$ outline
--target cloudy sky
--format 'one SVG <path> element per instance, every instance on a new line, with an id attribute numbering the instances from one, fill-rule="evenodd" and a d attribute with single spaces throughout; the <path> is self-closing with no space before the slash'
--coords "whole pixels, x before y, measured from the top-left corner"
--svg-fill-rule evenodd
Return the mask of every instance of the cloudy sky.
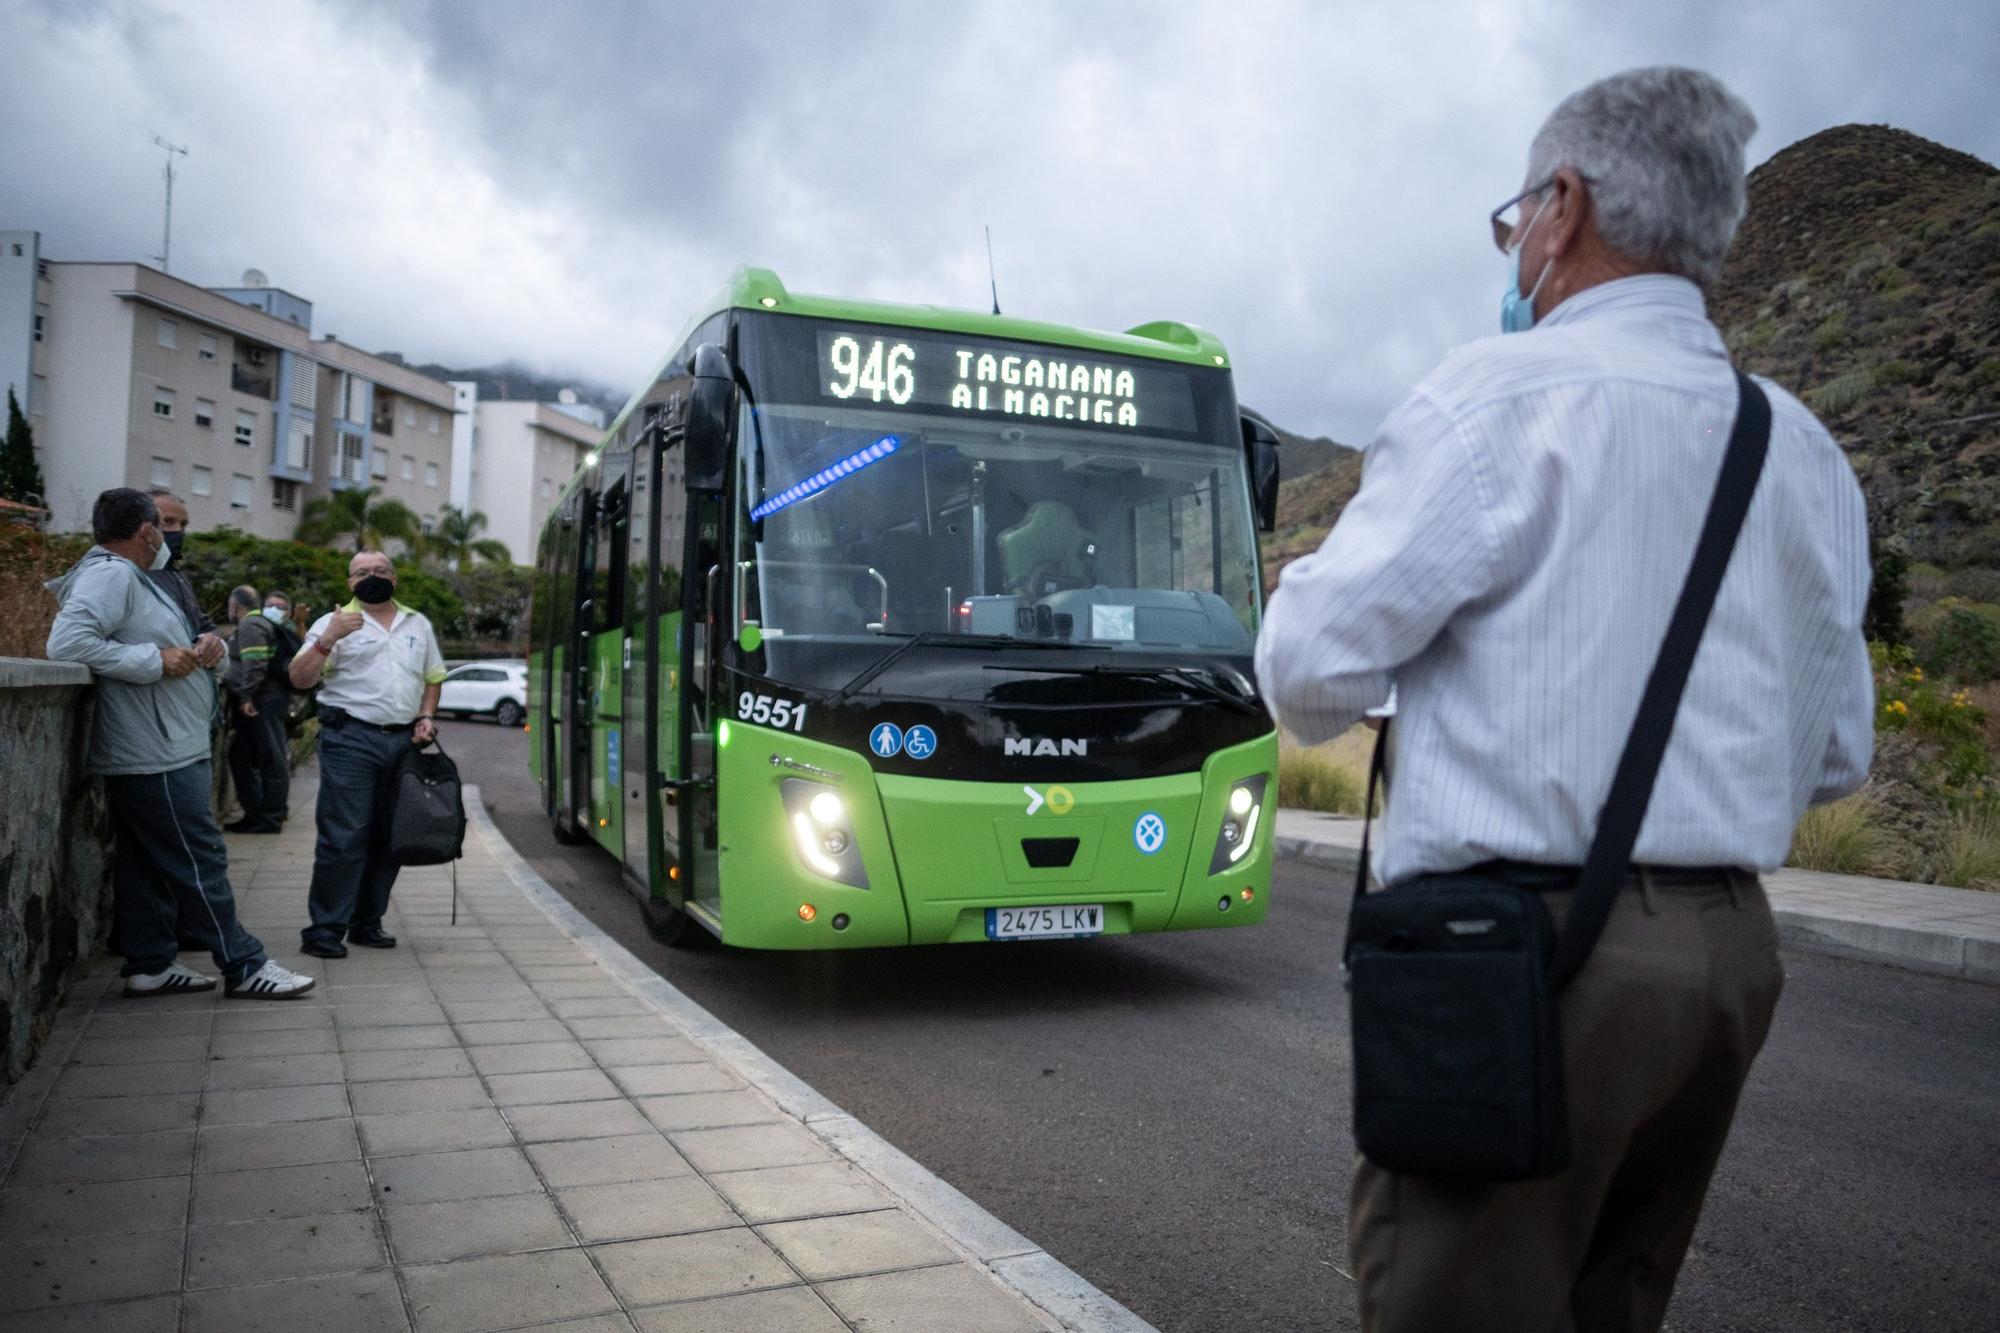
<path id="1" fill-rule="evenodd" d="M 1529 137 L 1556 100 L 1592 78 L 1641 63 L 1689 63 L 1717 72 L 1760 116 L 1752 163 L 1823 127 L 1884 121 L 2000 162 L 2000 28 L 1987 1 L 1693 0 L 1651 5 L 1525 0 L 1170 3 L 682 3 L 605 0 L 569 5 L 514 0 L 0 0 L 0 226 L 38 228 L 53 258 L 142 259 L 159 251 L 161 179 L 153 132 L 190 146 L 176 185 L 172 270 L 204 285 L 231 282 L 250 265 L 316 303 L 317 332 L 456 366 L 515 359 L 629 391 L 693 307 L 739 262 L 771 266 L 793 289 L 984 307 L 988 223 L 1008 313 L 1116 329 L 1163 317 L 1209 326 L 1232 348 L 1242 398 L 1291 428 L 1356 442 L 1447 346 L 1493 329 L 1505 264 L 1490 248 L 1484 213 L 1518 187 Z"/>

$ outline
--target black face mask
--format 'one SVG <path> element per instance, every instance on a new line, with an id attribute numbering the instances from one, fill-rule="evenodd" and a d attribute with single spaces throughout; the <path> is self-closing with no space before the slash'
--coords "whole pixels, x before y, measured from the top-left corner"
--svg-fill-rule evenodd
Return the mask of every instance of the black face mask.
<path id="1" fill-rule="evenodd" d="M 378 575 L 369 575 L 352 588 L 358 600 L 365 604 L 377 605 L 391 601 L 396 585 L 391 579 Z"/>
<path id="2" fill-rule="evenodd" d="M 162 534 L 170 554 L 167 568 L 172 568 L 179 560 L 185 535 L 185 531 L 173 531 Z"/>

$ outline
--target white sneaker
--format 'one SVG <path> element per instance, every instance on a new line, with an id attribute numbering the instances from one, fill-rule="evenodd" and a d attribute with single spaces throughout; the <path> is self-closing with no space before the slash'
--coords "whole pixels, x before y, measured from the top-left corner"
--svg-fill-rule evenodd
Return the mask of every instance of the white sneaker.
<path id="1" fill-rule="evenodd" d="M 130 976 L 125 979 L 124 993 L 128 996 L 143 997 L 167 994 L 200 992 L 213 990 L 217 984 L 216 978 L 205 975 L 175 960 L 167 969 L 155 974 Z"/>
<path id="2" fill-rule="evenodd" d="M 227 998 L 288 999 L 295 998 L 310 990 L 315 984 L 314 978 L 292 972 L 273 961 L 268 960 L 259 970 L 226 990 Z"/>

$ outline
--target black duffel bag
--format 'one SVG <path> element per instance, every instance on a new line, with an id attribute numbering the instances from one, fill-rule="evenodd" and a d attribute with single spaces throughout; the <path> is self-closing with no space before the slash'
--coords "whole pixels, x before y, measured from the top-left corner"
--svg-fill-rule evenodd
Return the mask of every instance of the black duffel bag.
<path id="1" fill-rule="evenodd" d="M 414 745 L 399 761 L 391 783 L 389 853 L 399 866 L 421 866 L 453 863 L 462 856 L 467 820 L 464 810 L 461 781 L 455 764 L 434 738 L 435 749 Z"/>
<path id="2" fill-rule="evenodd" d="M 1541 895 L 1480 869 L 1412 878 L 1379 893 L 1368 893 L 1368 835 L 1364 832 L 1344 955 L 1350 991 L 1355 1139 L 1362 1154 L 1386 1170 L 1477 1180 L 1518 1180 L 1554 1175 L 1569 1165 L 1569 1147 L 1558 999 L 1589 958 L 1623 883 L 1690 669 L 1767 452 L 1771 409 L 1761 389 L 1738 372 L 1739 410 L 1688 573 L 1623 750 L 1560 934 Z M 1366 813 L 1372 813 L 1389 727 L 1385 724 L 1371 764 Z"/>

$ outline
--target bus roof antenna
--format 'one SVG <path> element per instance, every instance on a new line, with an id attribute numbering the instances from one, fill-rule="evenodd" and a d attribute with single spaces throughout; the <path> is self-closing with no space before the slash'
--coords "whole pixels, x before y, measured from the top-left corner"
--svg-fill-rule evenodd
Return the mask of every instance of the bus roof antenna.
<path id="1" fill-rule="evenodd" d="M 986 225 L 984 229 L 989 262 L 989 276 L 992 293 L 992 313 L 997 316 L 1002 314 L 997 295 L 997 275 L 994 266 L 990 225 Z"/>

